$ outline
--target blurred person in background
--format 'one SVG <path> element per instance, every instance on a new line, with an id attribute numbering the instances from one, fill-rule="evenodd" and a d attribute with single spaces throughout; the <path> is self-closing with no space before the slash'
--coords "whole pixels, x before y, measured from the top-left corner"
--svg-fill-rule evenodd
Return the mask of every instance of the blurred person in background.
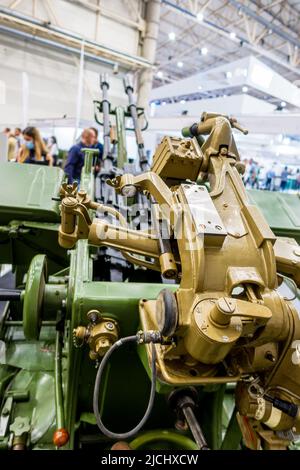
<path id="1" fill-rule="evenodd" d="M 23 139 L 22 130 L 19 128 L 15 128 L 14 131 L 14 137 L 16 138 L 17 144 L 17 150 L 19 150 L 21 146 L 22 142 L 23 144 Z"/>
<path id="2" fill-rule="evenodd" d="M 273 189 L 274 185 L 273 179 L 274 179 L 276 175 L 275 173 L 274 166 L 268 170 L 266 174 L 266 178 L 265 187 L 266 190 L 270 190 Z"/>
<path id="3" fill-rule="evenodd" d="M 288 168 L 286 165 L 284 169 L 281 173 L 281 175 L 280 190 L 283 191 L 286 189 L 289 173 Z"/>
<path id="4" fill-rule="evenodd" d="M 18 162 L 21 163 L 42 164 L 52 166 L 53 162 L 53 159 L 48 150 L 42 138 L 38 129 L 34 127 L 27 127 L 23 132 L 24 143 L 22 144 L 18 154 Z"/>
<path id="5" fill-rule="evenodd" d="M 49 150 L 49 152 L 53 159 L 53 165 L 56 166 L 58 161 L 59 155 L 59 149 L 57 144 L 57 140 L 55 136 L 50 136 L 47 142 L 47 143 Z"/>
<path id="6" fill-rule="evenodd" d="M 98 149 L 99 151 L 99 155 L 95 156 L 93 163 L 93 165 L 95 168 L 95 173 L 97 174 L 99 172 L 103 155 L 103 145 L 99 142 L 98 137 L 98 131 L 96 128 L 92 127 L 91 126 L 90 130 L 92 134 L 92 148 Z"/>
<path id="7" fill-rule="evenodd" d="M 3 132 L 7 137 L 8 141 L 8 161 L 14 161 L 16 160 L 17 146 L 17 141 L 13 133 L 10 128 L 5 128 Z"/>
<path id="8" fill-rule="evenodd" d="M 300 170 L 298 167 L 296 174 L 296 190 L 300 190 Z"/>
<path id="9" fill-rule="evenodd" d="M 89 129 L 84 129 L 81 135 L 80 143 L 77 143 L 71 147 L 68 153 L 67 161 L 64 170 L 68 178 L 69 185 L 75 181 L 80 182 L 82 168 L 84 165 L 84 154 L 82 150 L 85 148 L 92 148 L 93 136 L 93 132 Z"/>
<path id="10" fill-rule="evenodd" d="M 256 187 L 257 190 L 259 187 L 259 182 L 258 178 L 259 172 L 259 167 L 257 163 L 251 158 L 249 161 L 249 175 L 246 181 L 246 186 L 250 186 L 252 189 Z"/>

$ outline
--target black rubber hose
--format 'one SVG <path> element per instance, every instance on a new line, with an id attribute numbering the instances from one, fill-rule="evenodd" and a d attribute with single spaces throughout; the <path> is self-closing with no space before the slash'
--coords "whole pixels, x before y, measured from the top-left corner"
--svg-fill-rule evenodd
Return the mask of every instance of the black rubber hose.
<path id="1" fill-rule="evenodd" d="M 0 289 L 0 301 L 20 301 L 21 299 L 21 295 L 22 291 L 20 290 Z"/>
<path id="2" fill-rule="evenodd" d="M 152 375 L 151 382 L 151 390 L 148 405 L 145 413 L 143 417 L 136 427 L 129 431 L 124 433 L 116 433 L 112 432 L 105 427 L 101 419 L 99 411 L 99 392 L 102 375 L 105 367 L 114 351 L 124 344 L 131 342 L 138 342 L 138 337 L 136 335 L 123 338 L 114 343 L 112 347 L 105 354 L 99 366 L 96 376 L 93 399 L 93 408 L 97 423 L 99 428 L 103 434 L 110 438 L 120 440 L 129 438 L 133 436 L 144 426 L 150 415 L 154 402 L 156 387 L 156 354 L 155 345 L 152 343 L 152 350 L 151 371 Z"/>

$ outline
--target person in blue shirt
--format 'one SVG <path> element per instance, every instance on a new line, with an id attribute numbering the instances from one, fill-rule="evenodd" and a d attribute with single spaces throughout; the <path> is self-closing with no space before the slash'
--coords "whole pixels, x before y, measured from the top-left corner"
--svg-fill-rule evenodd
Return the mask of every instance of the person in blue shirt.
<path id="1" fill-rule="evenodd" d="M 92 148 L 98 149 L 99 151 L 99 155 L 96 156 L 94 160 L 93 164 L 95 168 L 95 173 L 98 173 L 100 169 L 102 159 L 103 155 L 103 145 L 99 142 L 98 137 L 98 131 L 96 128 L 92 127 L 91 126 L 90 130 L 92 134 Z"/>
<path id="2" fill-rule="evenodd" d="M 82 133 L 80 142 L 72 146 L 69 151 L 66 164 L 64 170 L 68 178 L 68 182 L 70 185 L 74 181 L 80 182 L 82 168 L 84 164 L 84 154 L 82 151 L 83 148 L 87 148 L 92 147 L 92 131 L 89 129 L 84 129 Z"/>
<path id="3" fill-rule="evenodd" d="M 285 191 L 285 190 L 287 186 L 289 173 L 288 168 L 286 165 L 283 171 L 282 170 L 281 177 L 280 190 Z"/>

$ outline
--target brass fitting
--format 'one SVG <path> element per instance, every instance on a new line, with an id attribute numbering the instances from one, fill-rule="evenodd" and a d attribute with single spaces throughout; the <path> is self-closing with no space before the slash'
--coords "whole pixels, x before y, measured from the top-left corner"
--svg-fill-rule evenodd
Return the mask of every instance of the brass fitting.
<path id="1" fill-rule="evenodd" d="M 171 279 L 176 277 L 177 273 L 177 267 L 174 258 L 173 254 L 167 252 L 160 255 L 159 260 L 162 276 L 167 279 Z"/>
<path id="2" fill-rule="evenodd" d="M 81 346 L 85 343 L 89 344 L 90 350 L 89 356 L 93 361 L 103 356 L 112 345 L 117 341 L 119 330 L 117 322 L 110 318 L 102 317 L 100 312 L 97 310 L 90 310 L 87 314 L 89 322 L 88 327 L 80 326 L 73 330 L 74 341 L 77 346 Z"/>
<path id="3" fill-rule="evenodd" d="M 117 341 L 118 337 L 118 329 L 117 324 L 114 320 L 102 318 L 96 325 L 91 328 L 88 340 L 88 342 L 90 349 L 90 358 L 93 360 L 104 355 L 113 344 Z"/>

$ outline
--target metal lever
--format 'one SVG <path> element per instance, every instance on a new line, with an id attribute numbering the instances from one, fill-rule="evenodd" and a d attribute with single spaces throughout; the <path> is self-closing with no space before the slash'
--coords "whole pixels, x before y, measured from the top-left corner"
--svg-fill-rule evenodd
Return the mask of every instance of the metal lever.
<path id="1" fill-rule="evenodd" d="M 204 436 L 201 428 L 197 420 L 195 415 L 194 410 L 196 406 L 196 402 L 198 395 L 196 389 L 193 387 L 182 389 L 176 389 L 169 394 L 168 400 L 170 405 L 174 410 L 180 419 L 184 417 L 199 448 L 199 450 L 210 450 L 207 444 L 206 440 Z"/>

